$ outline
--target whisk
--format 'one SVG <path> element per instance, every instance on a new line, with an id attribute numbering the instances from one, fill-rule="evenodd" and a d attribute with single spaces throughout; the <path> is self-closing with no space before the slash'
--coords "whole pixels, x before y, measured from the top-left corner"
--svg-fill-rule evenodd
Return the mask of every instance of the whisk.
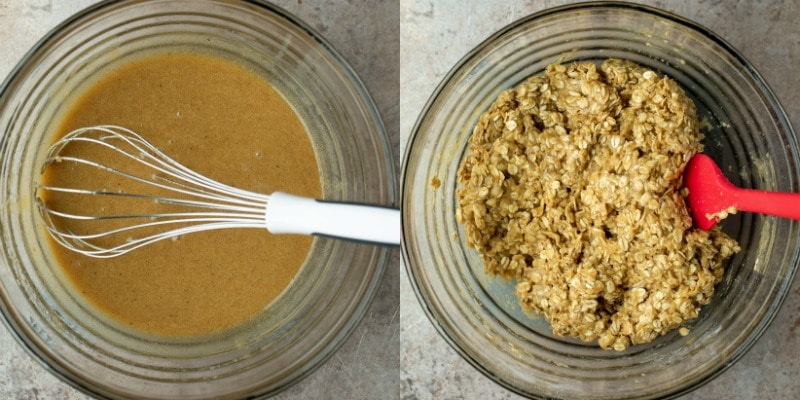
<path id="1" fill-rule="evenodd" d="M 175 161 L 132 130 L 111 124 L 81 128 L 71 132 L 52 145 L 42 168 L 43 175 L 51 164 L 64 163 L 97 169 L 131 183 L 124 189 L 57 187 L 40 183 L 36 185 L 36 204 L 48 232 L 59 244 L 69 249 L 92 257 L 107 258 L 121 255 L 150 244 L 167 239 L 175 239 L 189 233 L 228 228 L 265 228 L 273 234 L 291 233 L 323 236 L 383 245 L 400 245 L 400 213 L 398 209 L 372 205 L 329 202 L 277 192 L 267 195 L 239 189 L 205 177 Z M 77 212 L 57 208 L 47 199 L 59 194 L 66 196 L 88 196 L 105 211 L 105 205 L 125 199 L 140 201 L 160 211 L 137 210 L 109 215 Z M 151 175 L 123 170 L 115 164 L 74 155 L 65 150 L 74 145 L 85 146 L 99 146 L 100 150 L 134 165 L 141 164 Z M 78 232 L 69 227 L 73 223 L 93 224 L 85 231 Z M 135 193 L 125 190 L 131 188 L 143 191 Z"/>

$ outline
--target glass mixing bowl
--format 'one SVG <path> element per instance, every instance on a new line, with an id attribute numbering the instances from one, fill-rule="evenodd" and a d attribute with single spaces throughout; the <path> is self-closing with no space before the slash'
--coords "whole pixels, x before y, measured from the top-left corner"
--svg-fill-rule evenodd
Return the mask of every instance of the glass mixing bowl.
<path id="1" fill-rule="evenodd" d="M 403 254 L 414 291 L 434 326 L 456 351 L 480 371 L 503 386 L 528 397 L 606 399 L 670 397 L 685 393 L 718 375 L 744 354 L 767 328 L 786 295 L 798 264 L 800 229 L 798 222 L 742 213 L 724 221 L 722 228 L 739 241 L 742 251 L 732 258 L 710 304 L 704 307 L 699 317 L 685 324 L 691 332 L 684 337 L 673 331 L 649 344 L 633 346 L 622 352 L 601 350 L 596 344 L 553 335 L 547 321 L 522 311 L 514 295 L 514 283 L 485 275 L 477 253 L 465 245 L 463 229 L 455 222 L 457 171 L 476 121 L 501 91 L 511 88 L 555 62 L 596 61 L 612 57 L 631 60 L 677 80 L 698 106 L 699 118 L 708 120 L 704 151 L 714 158 L 734 183 L 749 188 L 797 192 L 800 181 L 800 151 L 787 118 L 771 90 L 752 66 L 729 44 L 697 24 L 653 8 L 629 4 L 598 2 L 566 6 L 538 13 L 508 25 L 471 51 L 453 68 L 431 96 L 411 134 L 404 158 L 401 182 L 403 225 Z"/>
<path id="2" fill-rule="evenodd" d="M 395 176 L 391 152 L 380 117 L 363 84 L 341 56 L 315 30 L 278 8 L 253 1 L 211 0 L 157 0 L 153 1 L 111 1 L 89 8 L 65 22 L 40 41 L 11 73 L 0 90 L 0 184 L 2 188 L 0 286 L 0 310 L 4 321 L 25 349 L 62 380 L 94 396 L 114 398 L 252 398 L 276 393 L 307 375 L 334 352 L 354 328 L 374 296 L 389 259 L 390 249 L 318 238 L 297 277 L 279 299 L 249 323 L 219 334 L 187 339 L 153 338 L 119 328 L 74 294 L 55 263 L 34 206 L 34 185 L 60 113 L 76 94 L 107 71 L 146 55 L 183 50 L 216 55 L 250 67 L 276 87 L 296 110 L 311 136 L 322 178 L 322 190 L 324 199 L 391 205 L 396 203 Z"/>

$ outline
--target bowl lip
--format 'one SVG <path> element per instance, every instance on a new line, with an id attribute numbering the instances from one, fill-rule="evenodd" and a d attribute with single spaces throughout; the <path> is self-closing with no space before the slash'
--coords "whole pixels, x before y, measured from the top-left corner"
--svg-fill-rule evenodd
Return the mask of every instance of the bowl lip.
<path id="1" fill-rule="evenodd" d="M 377 136 L 380 140 L 378 149 L 386 158 L 387 198 L 389 207 L 398 208 L 400 199 L 398 171 L 394 161 L 394 154 L 384 122 L 377 105 L 367 87 L 354 69 L 326 38 L 310 25 L 280 6 L 264 0 L 201 0 L 207 3 L 238 3 L 244 6 L 254 7 L 274 15 L 286 21 L 316 42 L 336 62 L 336 66 L 352 84 L 358 96 L 363 100 L 368 118 L 374 123 Z M 347 325 L 333 337 L 324 351 L 312 358 L 304 370 L 269 393 L 257 393 L 255 398 L 269 397 L 285 390 L 312 374 L 339 350 L 360 324 L 375 298 L 383 281 L 394 247 L 384 246 L 377 257 L 376 266 L 373 276 L 366 288 L 361 303 L 354 309 L 352 323 Z M 136 0 L 104 0 L 79 10 L 55 26 L 30 47 L 10 71 L 0 85 L 0 109 L 5 108 L 9 88 L 20 79 L 20 74 L 25 68 L 30 66 L 33 59 L 62 32 L 69 28 L 80 25 L 82 21 L 108 9 L 119 7 L 135 6 L 142 1 Z M 35 348 L 25 340 L 20 328 L 10 316 L 16 312 L 3 301 L 0 305 L 0 320 L 20 347 L 43 368 L 61 381 L 87 395 L 111 398 L 108 393 L 102 393 L 75 380 L 65 367 L 59 362 L 59 358 L 50 356 L 51 351 L 45 348 Z M 0 135 L 0 148 L 6 147 L 7 137 L 4 133 Z M 194 1 L 176 0 L 156 0 L 164 2 L 174 1 L 194 5 Z"/>
<path id="2" fill-rule="evenodd" d="M 776 113 L 775 117 L 786 130 L 789 135 L 785 139 L 794 150 L 798 149 L 796 136 L 784 109 L 774 92 L 750 62 L 735 48 L 720 36 L 696 22 L 666 10 L 652 6 L 622 1 L 587 1 L 547 8 L 524 16 L 502 27 L 475 46 L 460 59 L 454 65 L 440 81 L 421 109 L 407 140 L 401 164 L 401 199 L 405 199 L 407 189 L 410 185 L 409 178 L 409 160 L 421 127 L 433 105 L 438 102 L 443 91 L 464 66 L 474 59 L 482 49 L 521 26 L 542 18 L 579 11 L 584 12 L 592 10 L 618 10 L 649 15 L 667 20 L 699 33 L 717 45 L 739 64 L 744 67 L 752 79 L 768 98 Z M 407 240 L 411 233 L 406 231 L 406 226 L 404 222 L 401 226 L 401 253 L 408 278 L 421 308 L 441 338 L 459 355 L 479 372 L 499 385 L 517 394 L 525 396 L 538 395 L 521 389 L 504 380 L 463 349 L 457 340 L 452 338 L 438 319 L 437 315 L 418 281 Z M 663 394 L 667 398 L 673 398 L 691 392 L 717 377 L 738 361 L 759 340 L 781 308 L 786 298 L 786 292 L 793 282 L 800 258 L 800 248 L 796 248 L 790 255 L 791 266 L 780 290 L 785 293 L 773 303 L 774 311 L 765 317 L 751 335 L 752 340 L 746 343 L 735 352 L 729 360 L 688 386 Z M 407 200 L 401 203 L 402 222 L 406 219 L 409 213 Z"/>

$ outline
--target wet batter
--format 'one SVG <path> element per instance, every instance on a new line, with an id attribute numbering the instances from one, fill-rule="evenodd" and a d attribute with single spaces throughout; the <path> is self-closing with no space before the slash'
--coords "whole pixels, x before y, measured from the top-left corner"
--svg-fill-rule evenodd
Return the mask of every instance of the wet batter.
<path id="1" fill-rule="evenodd" d="M 167 154 L 195 171 L 229 185 L 265 194 L 282 191 L 309 197 L 320 197 L 320 178 L 311 143 L 303 124 L 282 96 L 265 80 L 253 72 L 235 63 L 211 56 L 194 54 L 168 54 L 141 59 L 109 74 L 93 85 L 71 105 L 58 129 L 60 136 L 78 127 L 106 124 L 120 125 L 136 131 Z M 176 241 L 163 241 L 112 259 L 96 259 L 80 255 L 53 244 L 52 249 L 74 289 L 93 305 L 118 322 L 139 331 L 163 336 L 192 336 L 216 332 L 243 323 L 266 308 L 289 284 L 308 255 L 313 238 L 293 235 L 272 235 L 261 229 L 235 229 L 190 234 Z M 56 186 L 76 187 L 108 178 L 72 172 L 64 165 L 56 163 L 44 175 L 43 183 Z M 58 196 L 52 194 L 48 201 L 58 203 Z M 69 207 L 82 208 L 70 198 Z"/>

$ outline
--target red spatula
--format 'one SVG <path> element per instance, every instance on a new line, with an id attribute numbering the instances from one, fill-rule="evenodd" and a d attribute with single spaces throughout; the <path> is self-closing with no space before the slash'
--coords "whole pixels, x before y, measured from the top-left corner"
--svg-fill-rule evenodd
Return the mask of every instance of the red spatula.
<path id="1" fill-rule="evenodd" d="M 685 171 L 685 184 L 688 191 L 688 203 L 693 220 L 696 226 L 703 230 L 709 230 L 719 222 L 719 215 L 732 211 L 746 211 L 793 219 L 800 220 L 800 193 L 788 193 L 772 192 L 739 188 L 735 186 L 727 180 L 721 170 L 711 158 L 703 154 L 697 154 L 689 162 Z"/>

